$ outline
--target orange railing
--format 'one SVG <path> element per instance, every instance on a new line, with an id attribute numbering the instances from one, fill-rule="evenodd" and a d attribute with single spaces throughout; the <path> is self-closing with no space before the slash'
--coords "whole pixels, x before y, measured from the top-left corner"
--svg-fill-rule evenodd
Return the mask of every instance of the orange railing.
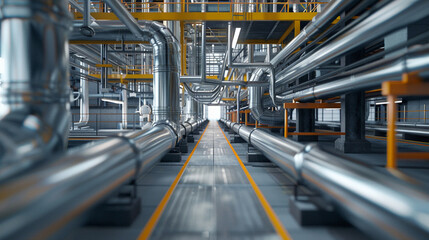
<path id="1" fill-rule="evenodd" d="M 304 2 L 294 3 L 288 2 L 266 3 L 256 1 L 255 3 L 243 2 L 223 2 L 219 1 L 215 2 L 192 2 L 188 0 L 184 0 L 180 3 L 148 2 L 134 2 L 136 3 L 125 2 L 122 0 L 122 2 L 130 12 L 171 12 L 173 8 L 180 9 L 180 12 L 200 12 L 202 7 L 206 5 L 206 12 L 231 12 L 236 13 L 259 12 L 272 12 L 276 8 L 276 12 L 292 12 L 293 7 L 298 8 L 298 12 L 317 12 L 319 6 L 328 3 L 326 2 Z M 92 5 L 91 12 L 110 12 L 110 8 L 103 2 L 92 1 Z"/>

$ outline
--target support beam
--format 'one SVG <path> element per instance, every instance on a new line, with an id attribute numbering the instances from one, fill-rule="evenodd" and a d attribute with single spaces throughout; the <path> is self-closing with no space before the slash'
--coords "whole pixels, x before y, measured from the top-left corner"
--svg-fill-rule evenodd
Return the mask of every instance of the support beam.
<path id="1" fill-rule="evenodd" d="M 335 141 L 335 147 L 336 149 L 345 153 L 355 153 L 368 152 L 370 149 L 370 144 L 365 138 L 365 99 L 364 92 L 359 92 L 355 93 L 347 94 L 341 96 L 341 132 L 345 132 L 347 134 L 342 136 Z"/>

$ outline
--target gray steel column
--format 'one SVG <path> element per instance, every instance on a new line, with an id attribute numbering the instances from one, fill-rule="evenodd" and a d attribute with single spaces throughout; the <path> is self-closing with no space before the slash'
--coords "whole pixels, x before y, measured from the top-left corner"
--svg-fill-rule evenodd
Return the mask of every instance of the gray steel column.
<path id="1" fill-rule="evenodd" d="M 335 141 L 335 147 L 336 149 L 345 153 L 359 153 L 366 152 L 370 150 L 370 144 L 365 138 L 365 92 L 357 92 L 355 93 L 346 94 L 341 96 L 341 132 L 345 132 L 346 135 L 343 135 Z"/>

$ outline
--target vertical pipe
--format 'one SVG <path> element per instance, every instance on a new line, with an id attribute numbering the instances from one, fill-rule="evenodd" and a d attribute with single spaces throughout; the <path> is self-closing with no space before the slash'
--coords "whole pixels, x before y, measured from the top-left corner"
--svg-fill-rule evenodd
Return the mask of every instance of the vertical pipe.
<path id="1" fill-rule="evenodd" d="M 90 4 L 91 4 L 90 0 L 84 0 L 84 6 L 83 23 L 83 27 L 89 27 L 90 25 L 91 17 L 90 12 L 91 14 Z"/>
<path id="2" fill-rule="evenodd" d="M 205 79 L 206 77 L 206 22 L 202 22 L 201 29 L 202 27 L 201 35 L 201 60 L 200 71 L 202 79 Z"/>
<path id="3" fill-rule="evenodd" d="M 127 85 L 122 85 L 123 89 L 122 90 L 122 127 L 123 129 L 127 129 L 128 115 L 128 98 L 127 89 Z"/>
<path id="4" fill-rule="evenodd" d="M 241 88 L 241 84 L 238 88 L 237 93 L 237 103 L 236 101 L 237 107 L 237 123 L 240 123 L 240 98 Z"/>
<path id="5" fill-rule="evenodd" d="M 232 63 L 232 22 L 228 22 L 228 48 L 227 46 L 228 58 L 227 60 L 228 64 L 226 65 L 230 66 Z"/>
<path id="6" fill-rule="evenodd" d="M 79 104 L 80 106 L 80 118 L 79 122 L 74 124 L 73 128 L 74 130 L 74 127 L 79 127 L 84 126 L 88 124 L 89 116 L 89 81 L 83 76 L 81 76 L 80 79 L 80 93 L 81 91 Z M 80 65 L 85 66 L 86 64 L 80 61 Z M 80 73 L 84 73 L 84 69 L 80 69 Z"/>

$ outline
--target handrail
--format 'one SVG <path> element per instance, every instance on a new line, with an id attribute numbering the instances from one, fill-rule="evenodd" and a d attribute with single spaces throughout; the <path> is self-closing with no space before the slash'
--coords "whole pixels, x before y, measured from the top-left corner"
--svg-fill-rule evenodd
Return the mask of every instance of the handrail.
<path id="1" fill-rule="evenodd" d="M 140 2 L 130 3 L 121 1 L 130 12 L 165 12 L 165 10 L 170 4 L 175 6 L 180 5 L 181 12 L 193 12 L 190 6 L 217 6 L 216 11 L 212 11 L 215 9 L 207 9 L 206 12 L 220 12 L 242 13 L 246 13 L 250 6 L 255 6 L 255 12 L 273 12 L 272 10 L 276 5 L 277 9 L 276 13 L 294 13 L 289 10 L 293 5 L 301 6 L 301 12 L 317 12 L 318 6 L 329 3 L 327 2 L 301 2 L 297 3 L 285 2 L 275 2 L 277 3 L 269 2 L 266 3 L 256 2 L 251 3 L 249 2 L 192 2 L 185 0 L 181 3 L 173 2 L 166 3 L 162 2 L 152 2 L 148 3 L 144 2 Z M 100 1 L 101 2 L 92 1 L 93 6 L 92 8 L 92 12 L 111 12 L 110 8 L 104 9 L 104 2 Z M 69 7 L 77 12 L 77 10 L 72 6 Z M 223 6 L 230 6 L 227 8 L 221 6 Z M 230 11 L 221 11 L 228 9 Z"/>

